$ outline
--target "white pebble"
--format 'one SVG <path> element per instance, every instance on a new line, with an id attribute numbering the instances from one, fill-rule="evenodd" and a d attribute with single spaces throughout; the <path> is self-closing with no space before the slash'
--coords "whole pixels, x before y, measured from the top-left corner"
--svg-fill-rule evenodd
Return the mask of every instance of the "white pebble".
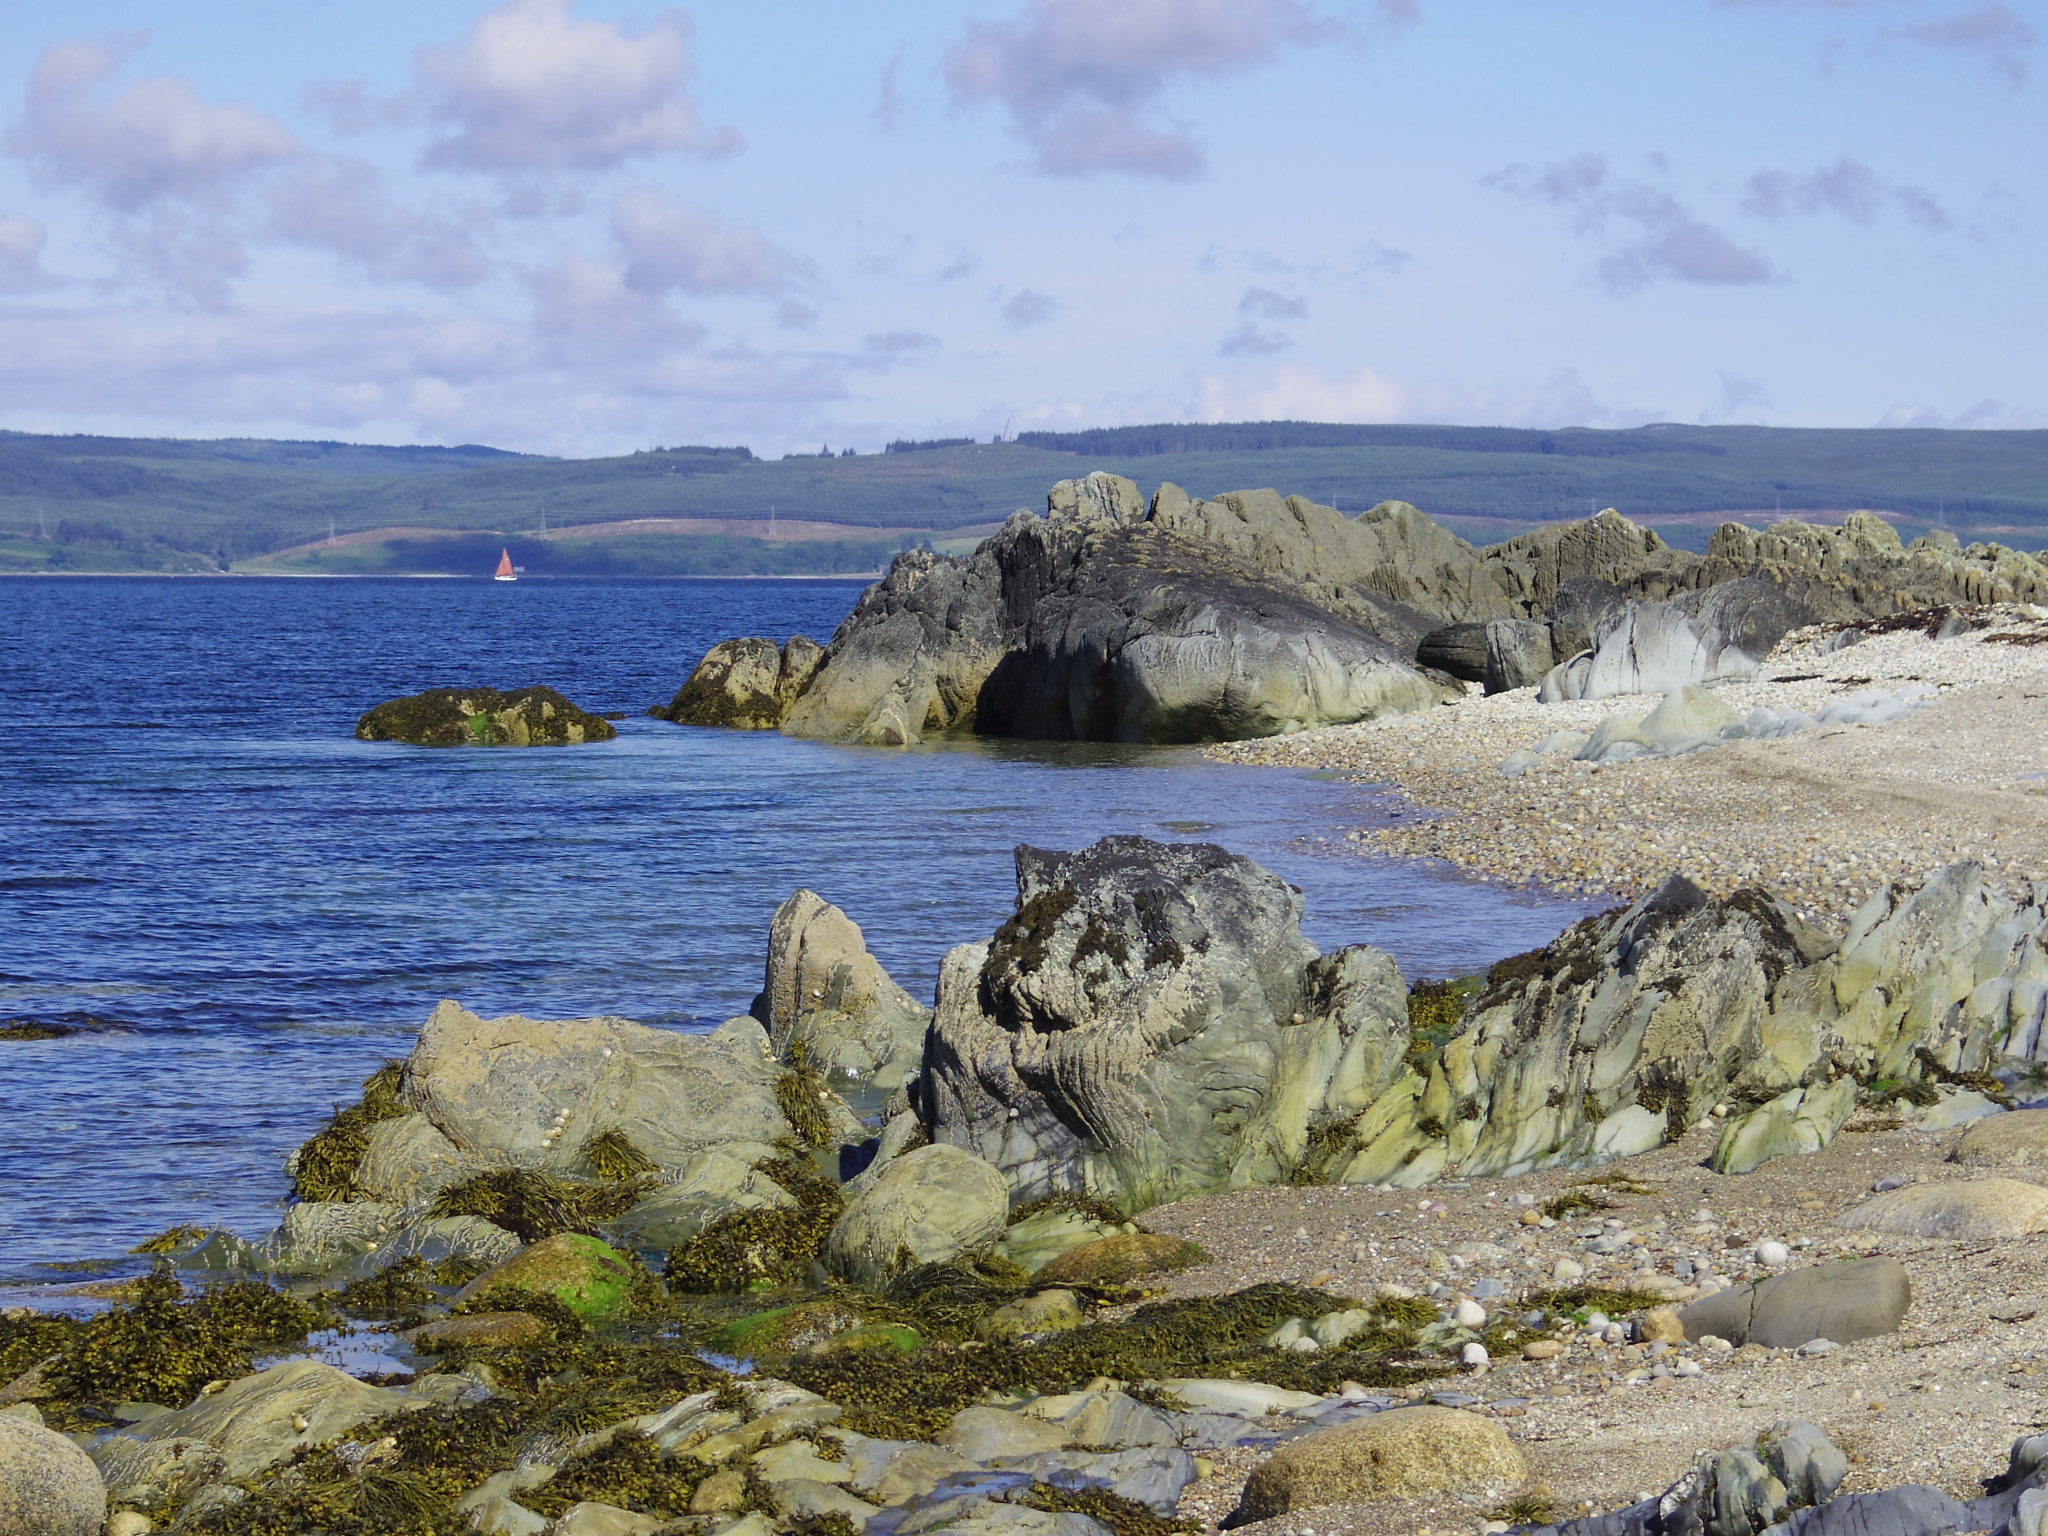
<path id="1" fill-rule="evenodd" d="M 1487 1320 L 1487 1312 L 1475 1301 L 1468 1299 L 1459 1302 L 1452 1312 L 1451 1319 L 1457 1326 L 1476 1330 L 1483 1328 Z"/>
<path id="2" fill-rule="evenodd" d="M 1790 1250 L 1784 1243 L 1772 1240 L 1758 1244 L 1755 1250 L 1755 1258 L 1757 1263 L 1765 1267 L 1773 1268 L 1782 1266 L 1790 1261 Z"/>
<path id="3" fill-rule="evenodd" d="M 1825 1338 L 1817 1338 L 1799 1346 L 1797 1353 L 1802 1356 L 1815 1356 L 1832 1352 L 1840 1346 Z"/>
<path id="4" fill-rule="evenodd" d="M 602 1049 L 601 1055 L 604 1059 L 608 1059 L 612 1057 L 614 1053 L 612 1048 L 608 1046 Z"/>
<path id="5" fill-rule="evenodd" d="M 1672 1368 L 1674 1375 L 1681 1377 L 1698 1377 L 1704 1374 L 1702 1366 L 1695 1360 L 1689 1358 L 1678 1361 Z"/>
<path id="6" fill-rule="evenodd" d="M 1460 1362 L 1467 1367 L 1483 1368 L 1490 1364 L 1490 1356 L 1484 1346 L 1475 1341 L 1466 1344 L 1461 1351 Z"/>
<path id="7" fill-rule="evenodd" d="M 1287 1347 L 1293 1352 L 1303 1354 L 1312 1354 L 1320 1351 L 1321 1345 L 1313 1336 L 1304 1335 L 1293 1340 Z"/>

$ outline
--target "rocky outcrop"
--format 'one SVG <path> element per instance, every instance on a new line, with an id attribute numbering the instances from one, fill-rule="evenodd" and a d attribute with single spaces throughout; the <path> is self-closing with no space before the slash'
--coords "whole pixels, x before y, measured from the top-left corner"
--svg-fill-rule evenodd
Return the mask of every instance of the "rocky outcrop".
<path id="1" fill-rule="evenodd" d="M 1540 697 L 1543 701 L 1592 700 L 1643 694 L 1676 692 L 1690 686 L 1750 681 L 1759 674 L 1759 658 L 1741 649 L 1709 625 L 1705 634 L 1687 613 L 1672 605 L 1631 603 L 1606 613 L 1596 626 L 1594 648 L 1554 667 L 1541 680 Z"/>
<path id="2" fill-rule="evenodd" d="M 489 746 L 553 746 L 612 740 L 618 733 L 606 719 L 586 712 L 551 688 L 527 687 L 507 693 L 487 688 L 441 688 L 382 703 L 365 712 L 356 725 L 355 738 L 365 741 L 390 741 L 430 747 Z"/>
<path id="3" fill-rule="evenodd" d="M 1760 531 L 1725 523 L 1713 535 L 1696 584 L 1707 588 L 1738 576 L 1758 577 L 1789 594 L 1819 620 L 1846 621 L 1912 609 L 1951 605 L 2048 601 L 2048 560 L 1996 544 L 1976 543 L 1964 548 L 1953 534 L 1939 529 L 1904 545 L 1895 529 L 1871 512 L 1854 512 L 1835 528 L 1784 519 Z"/>
<path id="4" fill-rule="evenodd" d="M 917 1069 L 931 1013 L 894 982 L 867 949 L 861 929 L 842 911 L 810 890 L 799 890 L 780 905 L 772 918 L 762 1003 L 770 1042 L 781 1059 L 802 1061 L 836 1083 L 854 1083 L 885 1098 L 903 1085 Z"/>
<path id="5" fill-rule="evenodd" d="M 778 649 L 772 640 L 754 637 L 725 641 L 709 651 L 668 706 L 650 710 L 649 714 L 680 724 L 752 730 L 776 730 L 823 663 L 825 649 L 806 636 L 797 635 Z"/>
<path id="6" fill-rule="evenodd" d="M 1252 862 L 1210 845 L 1167 845 L 1118 836 L 1071 855 L 1019 848 L 1017 913 L 988 943 L 961 946 L 945 959 L 919 1090 L 933 1140 L 965 1148 L 1000 1168 L 1020 1201 L 1062 1190 L 1086 1192 L 1129 1211 L 1196 1194 L 1283 1178 L 1305 1157 L 1312 1122 L 1365 1109 L 1398 1074 L 1407 1036 L 1406 990 L 1390 958 L 1364 945 L 1321 957 L 1300 933 L 1301 894 Z"/>

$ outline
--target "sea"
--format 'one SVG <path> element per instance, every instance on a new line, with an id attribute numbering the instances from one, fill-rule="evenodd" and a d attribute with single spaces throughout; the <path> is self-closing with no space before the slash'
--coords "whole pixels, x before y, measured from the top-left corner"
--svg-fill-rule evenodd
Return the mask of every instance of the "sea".
<path id="1" fill-rule="evenodd" d="M 1269 866 L 1305 892 L 1307 935 L 1324 949 L 1365 941 L 1390 950 L 1409 977 L 1463 974 L 1546 942 L 1587 906 L 1361 853 L 1342 833 L 1384 823 L 1400 806 L 1383 788 L 1299 770 L 1220 766 L 1192 750 L 966 739 L 891 751 L 675 726 L 644 713 L 672 697 L 710 644 L 737 635 L 830 637 L 861 591 L 860 581 L 84 578 L 0 578 L 0 1017 L 82 1025 L 58 1041 L 0 1041 L 0 1283 L 41 1282 L 114 1257 L 173 1224 L 222 1225 L 252 1238 L 274 1226 L 288 1190 L 282 1160 L 384 1061 L 402 1057 L 437 1000 L 547 1019 L 617 1014 L 660 1028 L 703 1031 L 749 1008 L 762 983 L 770 914 L 802 886 L 843 907 L 898 982 L 928 999 L 946 949 L 990 934 L 1013 908 L 1015 846 L 1072 849 L 1114 832 L 1217 843 Z M 355 741 L 356 719 L 376 702 L 433 687 L 539 683 L 596 712 L 622 712 L 616 741 L 567 749 L 432 749 Z"/>

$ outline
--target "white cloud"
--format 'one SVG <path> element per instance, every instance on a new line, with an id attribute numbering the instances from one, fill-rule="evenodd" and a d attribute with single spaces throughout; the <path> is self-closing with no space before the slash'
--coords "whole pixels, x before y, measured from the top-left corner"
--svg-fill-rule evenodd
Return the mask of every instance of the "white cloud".
<path id="1" fill-rule="evenodd" d="M 1899 404 L 1892 407 L 1874 424 L 1881 428 L 1908 428 L 2034 430 L 2048 428 L 2048 410 L 2024 407 L 2010 407 L 1997 399 L 1986 398 L 1952 415 L 1942 413 L 1939 409 L 1922 404 Z"/>
<path id="2" fill-rule="evenodd" d="M 1310 365 L 1285 364 L 1260 377 L 1207 375 L 1198 383 L 1197 419 L 1212 421 L 1271 420 L 1285 419 L 1360 423 L 1421 422 L 1550 428 L 1572 425 L 1627 426 L 1664 418 L 1666 413 L 1602 406 L 1574 371 L 1565 370 L 1543 381 L 1477 389 L 1449 381 L 1402 382 L 1369 368 L 1334 376 Z"/>
<path id="3" fill-rule="evenodd" d="M 1612 292 L 1626 295 L 1662 278 L 1707 286 L 1769 283 L 1778 276 L 1767 257 L 1742 247 L 1722 231 L 1698 218 L 1669 193 L 1648 183 L 1613 177 L 1603 156 L 1584 154 L 1537 169 L 1519 163 L 1482 178 L 1482 185 L 1570 212 L 1579 235 L 1607 241 L 1611 249 L 1596 267 L 1599 280 Z M 1614 223 L 1632 229 L 1633 235 L 1611 241 L 1608 231 Z"/>
<path id="4" fill-rule="evenodd" d="M 1245 290 L 1237 305 L 1238 313 L 1273 320 L 1305 317 L 1307 313 L 1307 302 L 1298 296 L 1286 295 L 1262 286 L 1250 286 Z"/>
<path id="5" fill-rule="evenodd" d="M 1934 197 L 1924 189 L 1907 183 L 1888 183 L 1869 166 L 1846 155 L 1805 175 L 1777 170 L 1762 170 L 1749 177 L 1742 206 L 1745 213 L 1775 221 L 1798 215 L 1832 213 L 1864 226 L 1873 223 L 1887 203 L 1894 205 L 1912 222 L 1934 229 L 1948 228 L 1952 221 Z"/>
<path id="6" fill-rule="evenodd" d="M 458 46 L 419 49 L 415 57 L 427 114 L 440 131 L 423 156 L 429 166 L 513 175 L 610 169 L 636 157 L 673 152 L 709 157 L 735 153 L 743 144 L 736 129 L 707 127 L 687 86 L 694 68 L 689 45 L 692 24 L 680 11 L 661 12 L 645 30 L 632 34 L 609 22 L 576 20 L 572 0 L 509 0 L 476 18 L 467 41 Z"/>
<path id="7" fill-rule="evenodd" d="M 1014 330 L 1029 328 L 1047 323 L 1057 316 L 1060 307 L 1057 301 L 1038 291 L 1026 288 L 1011 296 L 1000 308 L 1005 325 Z"/>
<path id="8" fill-rule="evenodd" d="M 1005 22 L 975 22 L 947 55 L 946 74 L 957 103 L 1002 105 L 1008 112 L 1011 130 L 1031 148 L 1035 169 L 1055 177 L 1119 173 L 1169 180 L 1190 180 L 1206 170 L 1205 151 L 1188 128 L 1161 115 L 1156 104 L 1171 82 L 1182 77 L 1214 79 L 1263 65 L 1287 46 L 1319 42 L 1342 30 L 1297 0 L 1030 0 L 1019 17 Z"/>
<path id="9" fill-rule="evenodd" d="M 94 93 L 146 39 L 137 35 L 105 42 L 66 41 L 47 48 L 30 73 L 24 117 L 6 136 L 6 150 L 26 162 L 41 186 L 84 188 L 111 209 L 130 214 L 168 196 L 191 197 L 216 191 L 253 171 L 287 161 L 300 152 L 298 140 L 282 123 L 244 106 L 202 103 L 189 80 L 168 74 L 137 82 L 106 101 Z"/>
<path id="10" fill-rule="evenodd" d="M 282 240 L 338 254 L 380 282 L 418 282 L 437 289 L 459 289 L 479 283 L 491 274 L 492 262 L 483 245 L 491 220 L 482 208 L 442 205 L 430 211 L 408 207 L 391 195 L 380 168 L 363 159 L 336 157 L 305 162 L 276 176 L 266 190 L 270 232 Z"/>
<path id="11" fill-rule="evenodd" d="M 683 291 L 696 294 L 781 295 L 813 274 L 811 263 L 775 245 L 755 227 L 679 198 L 661 187 L 641 187 L 622 193 L 613 201 L 612 234 L 626 260 L 625 281 L 648 292 Z"/>
<path id="12" fill-rule="evenodd" d="M 53 286 L 57 280 L 42 267 L 42 254 L 48 239 L 47 229 L 41 222 L 18 214 L 0 213 L 0 293 L 26 293 Z"/>

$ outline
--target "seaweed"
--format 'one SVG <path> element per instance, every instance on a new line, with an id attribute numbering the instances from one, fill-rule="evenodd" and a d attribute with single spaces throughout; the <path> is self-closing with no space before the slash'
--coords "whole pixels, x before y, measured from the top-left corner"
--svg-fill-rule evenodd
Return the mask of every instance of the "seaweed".
<path id="1" fill-rule="evenodd" d="M 2002 1082 L 1991 1074 L 1980 1071 L 1949 1071 L 1925 1045 L 1915 1047 L 1914 1056 L 1922 1068 L 1923 1074 L 1941 1084 L 1961 1087 L 1975 1092 L 2009 1110 L 2016 1106 Z"/>
<path id="2" fill-rule="evenodd" d="M 1030 976 L 1048 960 L 1050 934 L 1059 921 L 1080 902 L 1079 893 L 1071 887 L 1063 886 L 1046 890 L 1019 905 L 1016 915 L 997 929 L 979 977 L 984 1002 L 991 1002 L 996 988 L 1011 976 Z"/>
<path id="3" fill-rule="evenodd" d="M 423 1308 L 437 1299 L 425 1262 L 416 1255 L 407 1257 L 377 1273 L 349 1282 L 333 1295 L 334 1309 L 350 1316 L 377 1319 L 416 1318 Z"/>
<path id="4" fill-rule="evenodd" d="M 702 1293 L 805 1281 L 842 1206 L 840 1191 L 804 1156 L 785 1156 L 758 1164 L 759 1170 L 797 1200 L 795 1208 L 734 1211 L 717 1219 L 688 1243 L 669 1250 L 662 1274 L 679 1290 Z"/>
<path id="5" fill-rule="evenodd" d="M 659 1166 L 620 1129 L 610 1128 L 589 1138 L 580 1149 L 581 1161 L 600 1179 L 611 1182 L 625 1182 L 656 1174 Z"/>
<path id="6" fill-rule="evenodd" d="M 908 1268 L 887 1283 L 882 1298 L 929 1338 L 963 1340 L 972 1336 L 975 1323 L 990 1311 L 1013 1300 L 1031 1289 L 1031 1273 L 1008 1259 L 973 1256 Z"/>
<path id="7" fill-rule="evenodd" d="M 1033 1216 L 1049 1210 L 1063 1210 L 1089 1220 L 1121 1227 L 1127 1219 L 1117 1208 L 1098 1198 L 1077 1191 L 1061 1190 L 1034 1199 L 1020 1206 L 1013 1206 L 1008 1215 L 1008 1225 L 1012 1226 Z"/>
<path id="8" fill-rule="evenodd" d="M 1601 1312 L 1611 1319 L 1668 1304 L 1668 1298 L 1656 1292 L 1594 1286 L 1578 1286 L 1542 1290 L 1530 1293 L 1523 1298 L 1523 1306 L 1556 1313 Z"/>
<path id="9" fill-rule="evenodd" d="M 59 1024 L 54 1024 L 32 1019 L 11 1019 L 0 1024 L 0 1041 L 13 1042 L 31 1042 L 59 1040 L 80 1032 L 76 1027 Z"/>
<path id="10" fill-rule="evenodd" d="M 1465 1015 L 1466 1004 L 1474 987 L 1470 978 L 1464 980 L 1418 981 L 1410 988 L 1408 1002 L 1410 1038 L 1404 1053 L 1408 1067 L 1425 1075 L 1430 1062 L 1455 1035 Z"/>
<path id="11" fill-rule="evenodd" d="M 1515 1526 L 1552 1524 L 1556 1517 L 1556 1498 L 1547 1487 L 1539 1485 L 1533 1489 L 1511 1496 L 1500 1506 L 1488 1512 L 1487 1519 Z"/>
<path id="12" fill-rule="evenodd" d="M 145 1255 L 167 1255 L 205 1239 L 206 1229 L 194 1225 L 186 1224 L 171 1227 L 128 1250 L 130 1254 Z"/>
<path id="13" fill-rule="evenodd" d="M 336 1106 L 329 1124 L 304 1144 L 294 1156 L 292 1192 L 297 1199 L 312 1202 L 349 1200 L 355 1193 L 355 1175 L 368 1146 L 371 1126 L 410 1112 L 396 1101 L 403 1064 L 389 1060 L 364 1082 L 361 1100 L 354 1106 Z"/>
<path id="14" fill-rule="evenodd" d="M 605 1503 L 664 1520 L 685 1516 L 698 1485 L 718 1468 L 695 1459 L 669 1456 L 642 1433 L 631 1431 L 616 1434 L 609 1444 L 569 1462 L 550 1483 L 521 1497 L 521 1502 L 539 1514 L 558 1519 L 571 1505 L 584 1501 Z"/>
<path id="15" fill-rule="evenodd" d="M 566 1232 L 597 1236 L 599 1225 L 624 1213 L 643 1196 L 654 1181 L 644 1177 L 615 1182 L 591 1183 L 541 1169 L 509 1168 L 480 1173 L 439 1193 L 431 1209 L 435 1217 L 474 1215 L 507 1230 L 528 1244 Z"/>
<path id="16" fill-rule="evenodd" d="M 1114 1536 L 1194 1536 L 1205 1528 L 1203 1522 L 1189 1518 L 1161 1516 L 1149 1506 L 1097 1486 L 1066 1488 L 1035 1481 L 1030 1489 L 1013 1500 L 1020 1505 L 1051 1513 L 1075 1513 L 1090 1517 L 1108 1527 Z"/>
<path id="17" fill-rule="evenodd" d="M 779 1108 L 805 1146 L 816 1150 L 834 1144 L 835 1121 L 826 1108 L 831 1096 L 823 1075 L 805 1065 L 795 1064 L 777 1080 L 775 1091 Z"/>
<path id="18" fill-rule="evenodd" d="M 1572 1216 L 1619 1209 L 1619 1204 L 1594 1191 L 1575 1187 L 1546 1202 L 1541 1208 L 1543 1214 L 1555 1220 L 1565 1220 Z"/>

